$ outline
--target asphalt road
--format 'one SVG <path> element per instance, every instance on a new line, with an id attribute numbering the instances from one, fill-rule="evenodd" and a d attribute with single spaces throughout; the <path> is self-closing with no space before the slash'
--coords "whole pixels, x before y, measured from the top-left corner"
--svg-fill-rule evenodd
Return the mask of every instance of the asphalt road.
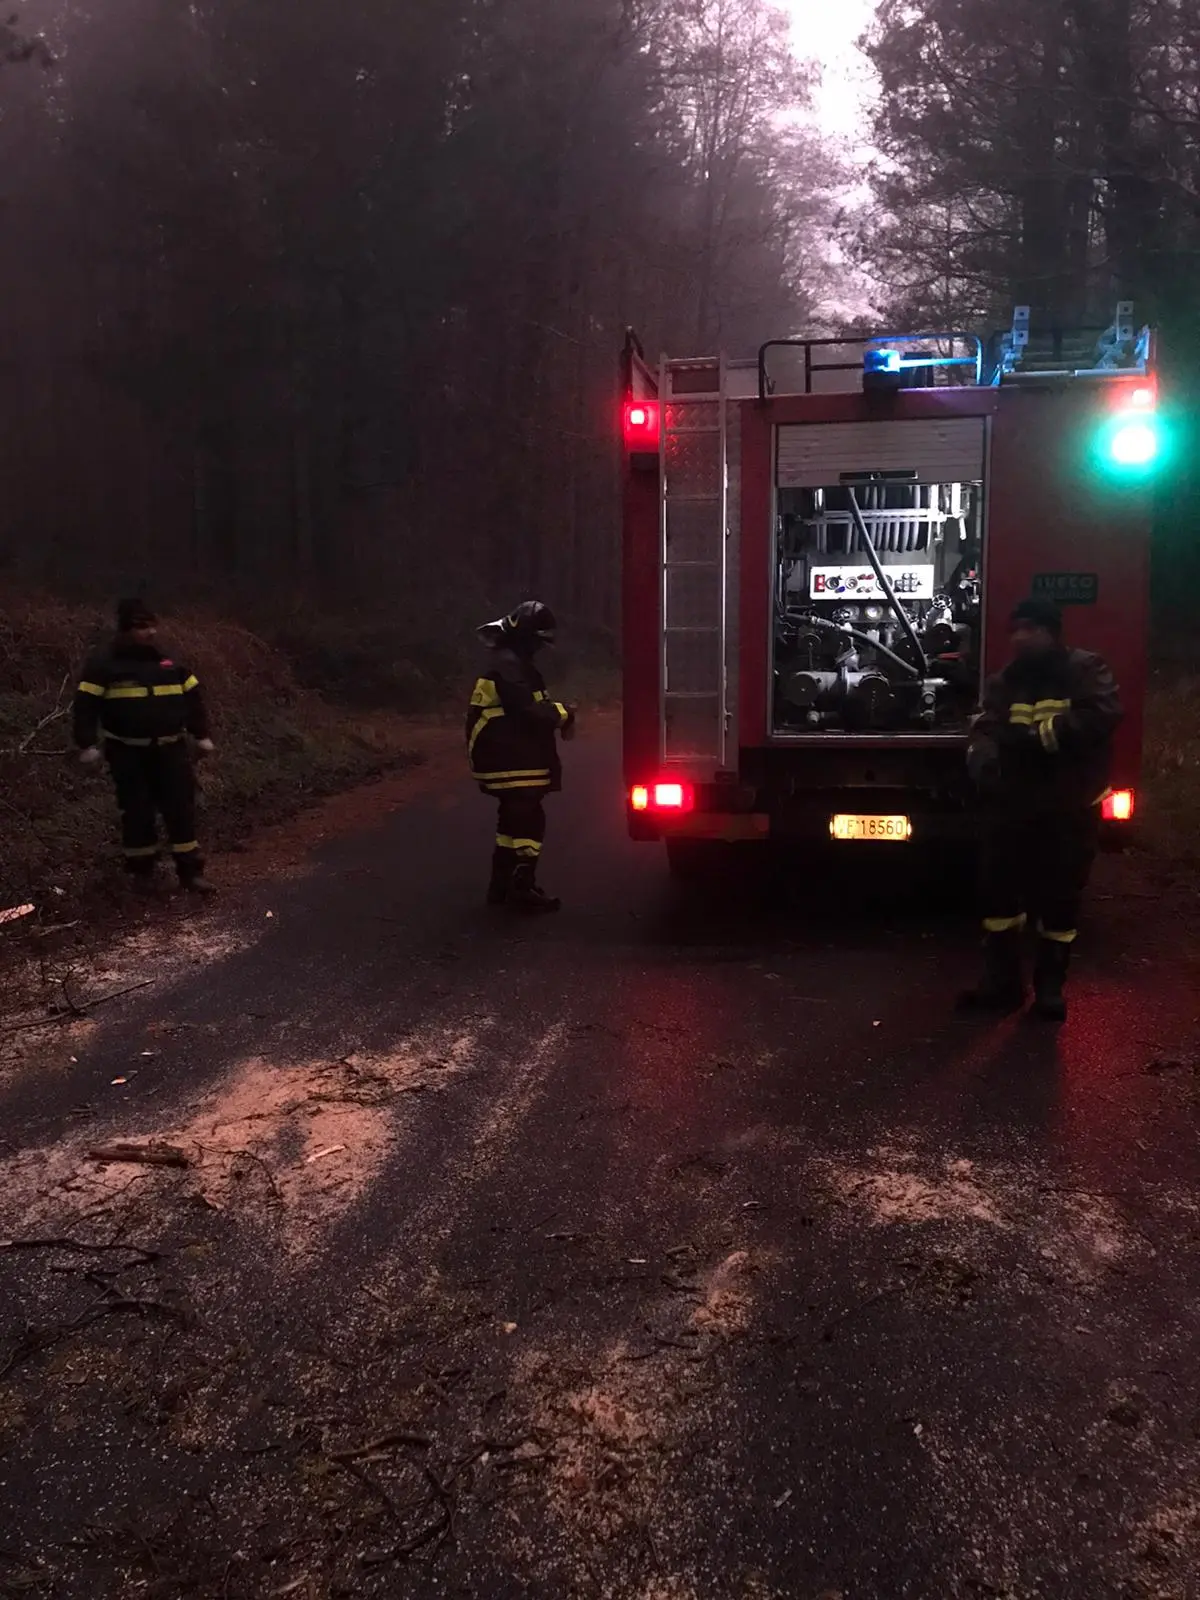
<path id="1" fill-rule="evenodd" d="M 321 844 L 309 868 L 238 887 L 197 921 L 167 906 L 75 980 L 84 992 L 155 980 L 63 1034 L 31 1031 L 0 1084 L 0 1236 L 23 1242 L 0 1255 L 0 1592 L 74 1597 L 340 1595 L 736 1600 L 1174 1597 L 1200 1596 L 1200 1344 L 1196 1112 L 1200 1097 L 1200 929 L 1194 890 L 1125 861 L 1101 869 L 1066 1028 L 956 1020 L 948 1002 L 975 962 L 970 924 L 860 863 L 702 902 L 671 888 L 659 852 L 624 840 L 615 739 L 608 733 L 570 749 L 568 792 L 555 800 L 544 878 L 567 902 L 561 918 L 517 924 L 479 907 L 489 850 L 489 807 L 461 783 L 378 790 L 378 817 Z M 105 1140 L 153 1136 L 179 1147 L 187 1168 L 103 1163 L 88 1154 Z"/>

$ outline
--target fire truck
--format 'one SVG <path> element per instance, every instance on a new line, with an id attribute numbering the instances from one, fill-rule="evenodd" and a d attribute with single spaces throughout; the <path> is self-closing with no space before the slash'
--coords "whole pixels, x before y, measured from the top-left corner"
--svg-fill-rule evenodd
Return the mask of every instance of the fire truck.
<path id="1" fill-rule="evenodd" d="M 623 351 L 623 612 L 625 805 L 633 839 L 665 842 L 672 870 L 686 875 L 725 845 L 789 841 L 864 852 L 911 844 L 969 849 L 979 827 L 976 801 L 965 772 L 965 748 L 984 679 L 1007 661 L 1009 613 L 1023 597 L 1045 595 L 1064 606 L 1067 642 L 1106 656 L 1120 684 L 1126 714 L 1116 739 L 1111 790 L 1100 800 L 1106 845 L 1121 848 L 1136 812 L 1146 688 L 1151 487 L 1164 453 L 1153 336 L 1122 302 L 1109 328 L 1040 334 L 1019 307 L 1010 328 L 989 337 L 957 333 L 773 340 L 748 361 L 720 356 L 650 361 L 632 330 Z"/>

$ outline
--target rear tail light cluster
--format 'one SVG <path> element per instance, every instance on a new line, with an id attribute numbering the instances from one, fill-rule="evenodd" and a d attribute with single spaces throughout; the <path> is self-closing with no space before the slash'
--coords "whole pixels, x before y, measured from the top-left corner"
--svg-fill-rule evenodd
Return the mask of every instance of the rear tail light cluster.
<path id="1" fill-rule="evenodd" d="M 659 813 L 682 814 L 694 809 L 694 791 L 691 785 L 678 782 L 662 782 L 649 785 L 634 785 L 630 791 L 630 804 L 633 811 L 640 813 Z"/>
<path id="2" fill-rule="evenodd" d="M 1152 468 L 1158 462 L 1163 446 L 1162 430 L 1157 415 L 1157 391 L 1153 382 L 1144 382 L 1131 389 L 1123 384 L 1116 392 L 1117 407 L 1104 425 L 1103 436 L 1108 466 L 1126 471 Z"/>
<path id="3" fill-rule="evenodd" d="M 1127 822 L 1133 819 L 1135 808 L 1135 794 L 1133 790 L 1123 789 L 1109 792 L 1101 801 L 1101 814 L 1104 821 L 1113 822 Z"/>
<path id="4" fill-rule="evenodd" d="M 646 400 L 631 400 L 626 402 L 624 410 L 623 429 L 626 448 L 633 453 L 657 452 L 659 448 L 661 413 L 659 402 Z"/>

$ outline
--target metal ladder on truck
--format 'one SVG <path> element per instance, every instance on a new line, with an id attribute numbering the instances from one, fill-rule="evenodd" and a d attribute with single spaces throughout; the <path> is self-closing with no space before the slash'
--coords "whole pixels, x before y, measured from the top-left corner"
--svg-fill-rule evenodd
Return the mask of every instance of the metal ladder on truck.
<path id="1" fill-rule="evenodd" d="M 662 755 L 665 762 L 714 770 L 725 768 L 736 701 L 736 656 L 731 652 L 730 623 L 736 619 L 736 544 L 740 447 L 739 407 L 729 397 L 725 358 L 662 362 L 659 385 L 662 407 L 662 708 Z"/>

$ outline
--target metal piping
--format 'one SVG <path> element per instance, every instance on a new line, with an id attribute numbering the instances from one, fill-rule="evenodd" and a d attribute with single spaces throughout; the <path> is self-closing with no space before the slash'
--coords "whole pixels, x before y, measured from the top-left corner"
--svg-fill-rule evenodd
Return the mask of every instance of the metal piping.
<path id="1" fill-rule="evenodd" d="M 858 503 L 854 487 L 847 485 L 847 492 L 849 505 L 854 522 L 878 581 L 892 610 L 916 653 L 921 669 L 915 674 L 920 680 L 928 675 L 928 661 L 920 641 L 910 620 L 900 604 L 873 545 Z"/>
<path id="2" fill-rule="evenodd" d="M 826 619 L 805 614 L 802 619 L 802 625 L 809 625 L 835 632 L 842 636 L 857 639 L 866 646 L 888 658 L 917 681 L 923 681 L 923 675 L 912 663 L 908 662 L 884 645 L 873 639 L 870 635 L 847 624 L 838 624 Z"/>

